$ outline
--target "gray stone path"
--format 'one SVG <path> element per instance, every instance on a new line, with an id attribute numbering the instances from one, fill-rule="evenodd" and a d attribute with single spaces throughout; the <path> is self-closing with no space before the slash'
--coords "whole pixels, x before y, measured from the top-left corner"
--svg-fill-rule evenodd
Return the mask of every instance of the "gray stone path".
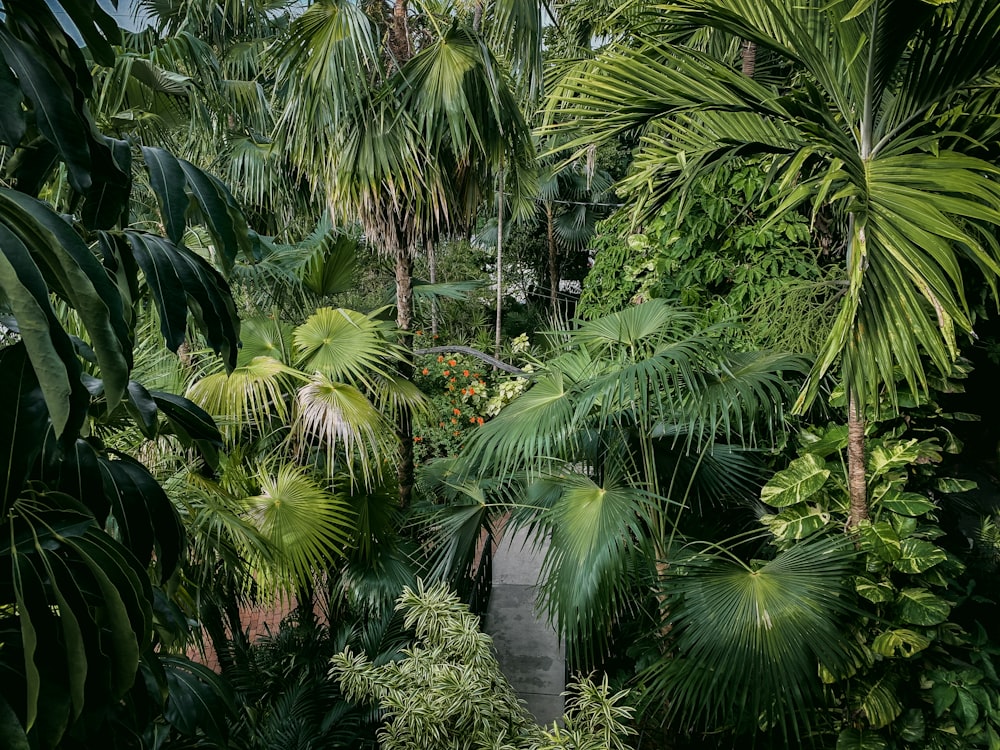
<path id="1" fill-rule="evenodd" d="M 565 664 L 564 651 L 554 630 L 534 610 L 535 588 L 545 550 L 534 550 L 523 531 L 516 534 L 506 534 L 493 558 L 493 587 L 486 618 L 486 630 L 493 639 L 501 668 L 538 722 L 548 724 L 561 718 L 563 711 L 562 693 L 565 688 Z"/>

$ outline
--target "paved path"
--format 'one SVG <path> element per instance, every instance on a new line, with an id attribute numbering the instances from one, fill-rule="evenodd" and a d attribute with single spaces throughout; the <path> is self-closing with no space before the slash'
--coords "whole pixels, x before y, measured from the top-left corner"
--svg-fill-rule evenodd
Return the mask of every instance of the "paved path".
<path id="1" fill-rule="evenodd" d="M 514 688 L 540 723 L 550 724 L 563 716 L 563 700 L 561 694 L 565 688 L 565 663 L 564 652 L 555 632 L 534 610 L 536 592 L 535 588 L 545 550 L 534 550 L 523 531 L 516 534 L 506 534 L 493 557 L 493 587 L 486 618 L 486 630 L 493 639 L 501 667 Z"/>

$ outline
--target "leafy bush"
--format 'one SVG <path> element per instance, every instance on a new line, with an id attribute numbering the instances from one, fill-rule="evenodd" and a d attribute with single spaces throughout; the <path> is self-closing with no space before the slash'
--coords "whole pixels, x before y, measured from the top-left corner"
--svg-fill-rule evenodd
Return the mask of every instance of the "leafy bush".
<path id="1" fill-rule="evenodd" d="M 867 461 L 871 519 L 862 521 L 854 540 L 860 557 L 850 584 L 857 596 L 857 614 L 844 636 L 852 658 L 838 668 L 822 663 L 819 674 L 827 688 L 827 718 L 838 735 L 838 750 L 1000 747 L 1000 681 L 993 661 L 999 650 L 991 644 L 982 625 L 966 615 L 964 605 L 972 601 L 976 586 L 968 566 L 984 555 L 968 545 L 950 545 L 941 523 L 954 496 L 973 488 L 975 483 L 951 477 L 941 469 L 943 455 L 959 451 L 940 409 L 926 402 L 905 410 L 902 416 L 879 423 L 868 439 Z M 772 510 L 762 518 L 780 549 L 791 549 L 822 536 L 840 536 L 848 508 L 841 453 L 847 444 L 847 426 L 802 429 L 798 438 L 798 457 L 769 481 L 760 497 Z"/>
<path id="2" fill-rule="evenodd" d="M 633 710 L 624 704 L 625 692 L 612 694 L 606 681 L 598 685 L 584 677 L 569 688 L 564 728 L 543 729 L 534 723 L 499 668 L 490 637 L 479 631 L 479 621 L 443 584 L 430 588 L 406 589 L 397 604 L 404 613 L 406 626 L 415 630 L 416 644 L 405 652 L 404 659 L 378 665 L 348 649 L 333 658 L 333 672 L 347 697 L 354 701 L 375 703 L 383 709 L 387 724 L 378 732 L 382 750 L 599 750 L 624 750 L 626 738 L 635 733 L 628 725 Z"/>
<path id="3" fill-rule="evenodd" d="M 414 451 L 417 464 L 422 464 L 434 458 L 456 457 L 470 433 L 498 414 L 503 407 L 527 387 L 527 378 L 512 376 L 494 369 L 480 359 L 459 352 L 418 358 L 413 381 L 430 399 L 430 416 L 416 423 L 414 431 Z M 522 353 L 527 347 L 527 336 L 521 336 L 514 340 L 512 347 L 513 353 Z M 531 369 L 531 365 L 525 365 L 528 373 Z"/>

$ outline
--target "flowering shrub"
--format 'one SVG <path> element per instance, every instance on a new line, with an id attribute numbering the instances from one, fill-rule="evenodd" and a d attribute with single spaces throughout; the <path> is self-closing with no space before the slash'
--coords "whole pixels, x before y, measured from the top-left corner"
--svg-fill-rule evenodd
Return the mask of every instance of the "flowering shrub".
<path id="1" fill-rule="evenodd" d="M 453 353 L 441 355 L 429 355 L 417 359 L 414 379 L 416 384 L 430 399 L 433 409 L 431 418 L 418 421 L 414 426 L 414 455 L 418 464 L 437 457 L 451 457 L 457 455 L 470 431 L 477 428 L 500 412 L 502 408 L 527 387 L 528 379 L 497 371 L 478 359 L 467 355 Z M 528 337 L 524 337 L 523 348 L 516 351 L 526 351 Z M 525 370 L 530 372 L 531 365 L 524 365 Z"/>

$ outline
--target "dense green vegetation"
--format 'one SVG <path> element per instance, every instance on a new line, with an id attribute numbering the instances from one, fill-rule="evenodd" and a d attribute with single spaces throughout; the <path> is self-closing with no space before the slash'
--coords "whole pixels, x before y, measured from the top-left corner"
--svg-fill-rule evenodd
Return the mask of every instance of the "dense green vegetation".
<path id="1" fill-rule="evenodd" d="M 14 750 L 246 748 L 834 748 L 841 750 L 1000 748 L 1000 681 L 996 666 L 1000 505 L 995 398 L 1000 228 L 1000 7 L 975 0 L 682 0 L 661 7 L 641 0 L 500 0 L 457 5 L 337 0 L 137 0 L 151 27 L 129 34 L 92 0 L 0 0 L 0 746 Z M 539 727 L 518 702 L 479 626 L 492 539 L 519 529 L 546 548 L 538 583 L 539 609 L 560 633 L 573 675 L 562 725 Z M 255 640 L 244 629 L 244 610 L 281 605 L 290 613 L 275 631 Z"/>

